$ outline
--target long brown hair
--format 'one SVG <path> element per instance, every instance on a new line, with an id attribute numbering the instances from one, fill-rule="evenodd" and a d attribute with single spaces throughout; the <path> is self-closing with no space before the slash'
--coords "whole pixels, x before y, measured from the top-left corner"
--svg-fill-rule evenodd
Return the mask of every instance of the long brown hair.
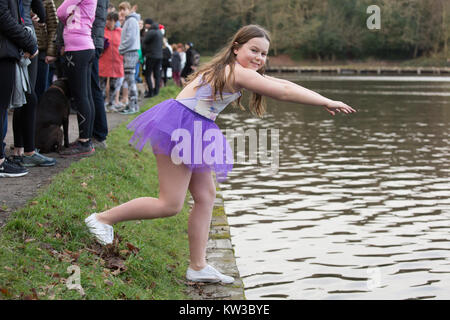
<path id="1" fill-rule="evenodd" d="M 270 37 L 269 32 L 259 25 L 248 25 L 239 29 L 224 48 L 215 55 L 212 60 L 202 66 L 195 72 L 189 76 L 188 81 L 190 83 L 200 75 L 203 75 L 203 80 L 211 85 L 213 92 L 213 97 L 214 101 L 218 92 L 221 97 L 226 83 L 231 84 L 234 78 L 234 72 L 236 60 L 236 56 L 234 53 L 234 49 L 238 49 L 252 38 L 265 38 L 270 42 Z M 262 96 L 256 93 L 252 92 L 249 107 L 251 112 L 261 118 L 265 112 L 265 102 Z M 256 71 L 262 75 L 265 73 L 265 66 Z M 227 65 L 231 68 L 227 78 L 225 71 Z M 237 101 L 237 103 L 242 110 L 246 109 L 240 104 L 241 96 Z"/>

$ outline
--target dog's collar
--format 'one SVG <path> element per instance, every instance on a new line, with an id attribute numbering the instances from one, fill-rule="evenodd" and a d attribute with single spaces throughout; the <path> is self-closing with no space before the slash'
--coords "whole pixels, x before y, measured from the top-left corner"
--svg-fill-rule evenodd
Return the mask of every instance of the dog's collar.
<path id="1" fill-rule="evenodd" d="M 50 89 L 51 88 L 55 88 L 59 90 L 64 96 L 65 94 L 65 93 L 63 89 L 53 84 L 48 88 Z"/>

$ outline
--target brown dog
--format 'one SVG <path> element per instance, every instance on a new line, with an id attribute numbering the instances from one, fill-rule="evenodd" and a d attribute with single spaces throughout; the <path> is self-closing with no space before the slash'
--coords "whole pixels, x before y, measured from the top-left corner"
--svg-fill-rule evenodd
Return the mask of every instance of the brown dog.
<path id="1" fill-rule="evenodd" d="M 65 148 L 69 146 L 68 129 L 70 106 L 70 92 L 67 79 L 61 78 L 52 83 L 52 84 L 42 96 L 37 109 L 36 129 L 35 140 L 36 147 L 40 150 L 41 153 L 57 152 L 61 151 L 63 139 Z M 64 135 L 61 129 L 63 125 Z"/>

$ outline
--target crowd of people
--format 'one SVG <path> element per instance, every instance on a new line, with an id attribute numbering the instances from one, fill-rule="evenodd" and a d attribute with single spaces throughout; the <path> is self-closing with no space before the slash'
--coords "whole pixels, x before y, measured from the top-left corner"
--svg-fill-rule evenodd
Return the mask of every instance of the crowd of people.
<path id="1" fill-rule="evenodd" d="M 109 5 L 105 30 L 105 46 L 104 53 L 100 58 L 99 71 L 100 79 L 105 98 L 105 106 L 107 111 L 131 114 L 138 112 L 138 106 L 135 102 L 136 96 L 135 83 L 142 83 L 145 88 L 144 98 L 148 98 L 158 95 L 159 89 L 167 84 L 168 79 L 172 77 L 175 84 L 181 87 L 186 79 L 195 69 L 200 62 L 194 58 L 199 56 L 192 43 L 179 43 L 170 45 L 165 35 L 165 26 L 148 18 L 142 20 L 135 7 L 127 6 L 124 10 L 122 2 L 117 13 L 113 5 Z M 135 51 L 137 47 L 138 61 L 134 52 L 133 58 L 125 52 Z M 131 74 L 134 70 L 134 84 Z M 127 81 L 127 74 L 126 69 L 128 69 L 129 78 Z M 135 30 L 139 27 L 139 33 Z"/>
<path id="2" fill-rule="evenodd" d="M 157 96 L 161 87 L 166 85 L 170 76 L 180 88 L 186 79 L 199 65 L 199 55 L 191 43 L 170 45 L 165 35 L 165 26 L 149 18 L 142 20 L 137 8 L 128 2 L 121 2 L 117 9 L 107 0 L 65 0 L 57 9 L 54 0 L 0 0 L 0 68 L 6 76 L 0 79 L 0 177 L 19 177 L 28 174 L 28 167 L 47 167 L 56 165 L 56 159 L 41 154 L 35 145 L 36 123 L 39 101 L 55 79 L 66 79 L 70 89 L 71 104 L 77 115 L 79 137 L 60 153 L 61 157 L 89 156 L 95 153 L 95 148 L 105 148 L 108 131 L 106 112 L 119 112 L 123 114 L 133 114 L 139 111 L 137 83 L 145 89 L 144 98 Z M 10 157 L 5 156 L 5 139 L 8 126 L 8 112 L 12 108 L 14 145 Z"/>
<path id="3" fill-rule="evenodd" d="M 188 44 L 183 68 L 183 45 L 170 46 L 164 38 L 164 28 L 149 18 L 141 22 L 140 16 L 128 2 L 121 2 L 116 15 L 114 8 L 108 6 L 108 0 L 65 0 L 56 11 L 59 20 L 55 52 L 51 47 L 38 46 L 35 28 L 46 27 L 45 19 L 51 16 L 44 11 L 54 5 L 53 0 L 0 0 L 0 69 L 5 74 L 0 79 L 0 131 L 4 136 L 5 120 L 8 107 L 14 107 L 14 158 L 5 159 L 3 143 L 0 152 L 0 176 L 19 176 L 27 173 L 24 166 L 53 166 L 56 160 L 41 155 L 34 147 L 34 125 L 38 96 L 36 92 L 36 79 L 40 79 L 38 64 L 39 59 L 56 63 L 57 75 L 67 78 L 77 111 L 79 138 L 60 154 L 66 156 L 91 155 L 94 151 L 94 143 L 103 143 L 107 133 L 104 95 L 100 82 L 108 93 L 107 105 L 116 98 L 115 93 L 126 85 L 128 89 L 128 100 L 122 111 L 126 114 L 135 113 L 139 108 L 137 101 L 136 78 L 140 78 L 142 65 L 148 97 L 158 95 L 161 84 L 167 81 L 167 70 L 172 66 L 175 82 L 190 75 L 185 86 L 174 99 L 168 99 L 145 111 L 128 124 L 128 129 L 134 132 L 130 141 L 139 151 L 148 145 L 155 155 L 158 174 L 159 196 L 136 198 L 99 213 L 92 213 L 83 221 L 100 244 L 108 245 L 114 242 L 114 225 L 125 221 L 164 218 L 175 215 L 182 210 L 188 189 L 194 202 L 189 217 L 187 229 L 190 255 L 185 279 L 192 282 L 211 282 L 234 283 L 234 278 L 224 274 L 207 263 L 206 254 L 213 209 L 216 197 L 216 186 L 212 175 L 214 171 L 217 181 L 224 181 L 233 167 L 232 150 L 225 136 L 214 121 L 231 102 L 243 108 L 240 102 L 243 90 L 250 92 L 248 107 L 253 114 L 261 116 L 266 112 L 264 97 L 323 108 L 333 116 L 337 113 L 351 114 L 357 111 L 343 102 L 332 100 L 290 81 L 265 75 L 265 67 L 271 40 L 269 32 L 259 25 L 242 26 L 222 49 L 209 61 L 197 69 L 199 57 L 192 44 Z M 208 142 L 197 134 L 198 127 L 215 137 Z M 173 132 L 183 132 L 182 138 L 183 146 L 173 139 Z M 49 35 L 51 28 L 46 28 L 47 39 L 52 39 Z"/>

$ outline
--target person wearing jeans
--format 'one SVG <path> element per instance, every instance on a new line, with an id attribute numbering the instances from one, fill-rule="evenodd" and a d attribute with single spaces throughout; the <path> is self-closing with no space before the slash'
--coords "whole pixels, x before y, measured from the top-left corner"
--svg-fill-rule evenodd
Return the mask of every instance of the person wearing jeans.
<path id="1" fill-rule="evenodd" d="M 92 96 L 94 104 L 95 113 L 93 127 L 93 135 L 92 139 L 94 147 L 99 149 L 102 148 L 106 148 L 106 140 L 108 133 L 108 128 L 105 108 L 104 105 L 104 98 L 100 83 L 99 70 L 99 59 L 104 49 L 104 31 L 106 23 L 107 10 L 109 2 L 109 0 L 97 0 L 97 4 L 94 23 L 92 29 L 92 37 L 94 42 L 95 50 L 94 61 L 93 59 L 91 74 L 91 84 Z"/>
<path id="2" fill-rule="evenodd" d="M 140 15 L 131 11 L 131 5 L 127 2 L 122 2 L 119 6 L 119 15 L 125 16 L 125 22 L 122 29 L 121 38 L 121 42 L 119 46 L 119 53 L 124 57 L 124 71 L 125 77 L 124 81 L 127 83 L 129 92 L 129 102 L 127 107 L 120 113 L 125 114 L 133 114 L 139 111 L 136 82 L 135 79 L 136 65 L 139 60 L 140 36 L 139 25 Z"/>
<path id="3" fill-rule="evenodd" d="M 96 48 L 95 50 L 91 73 L 91 84 L 92 96 L 94 105 L 95 113 L 93 125 L 93 130 L 92 135 L 93 139 L 93 143 L 96 148 L 106 148 L 106 140 L 108 133 L 108 128 L 105 108 L 104 105 L 104 99 L 103 92 L 100 85 L 99 72 L 99 59 L 102 49 Z"/>
<path id="4" fill-rule="evenodd" d="M 73 98 L 77 109 L 77 116 L 79 132 L 79 138 L 68 148 L 60 153 L 62 157 L 83 156 L 88 156 L 93 154 L 95 150 L 91 140 L 93 133 L 95 110 L 91 87 L 91 76 L 92 66 L 95 56 L 95 46 L 91 35 L 97 4 L 97 0 L 65 0 L 57 10 L 58 19 L 64 24 L 64 30 L 63 34 L 64 42 L 64 53 L 65 57 L 64 66 Z"/>

